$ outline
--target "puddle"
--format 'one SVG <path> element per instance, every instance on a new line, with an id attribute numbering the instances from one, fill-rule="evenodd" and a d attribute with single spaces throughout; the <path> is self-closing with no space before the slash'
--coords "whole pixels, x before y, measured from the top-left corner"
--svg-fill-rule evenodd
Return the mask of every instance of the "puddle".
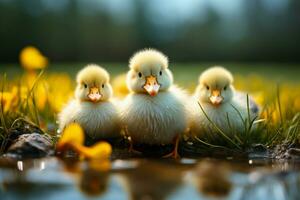
<path id="1" fill-rule="evenodd" d="M 300 193 L 298 189 L 300 186 L 300 166 L 298 162 L 273 162 L 269 160 L 243 160 L 243 161 L 204 159 L 182 159 L 178 161 L 170 160 L 140 159 L 116 160 L 112 161 L 110 170 L 102 170 L 98 168 L 94 168 L 86 162 L 75 162 L 73 161 L 65 162 L 56 158 L 49 158 L 45 159 L 41 159 L 21 161 L 5 161 L 6 164 L 0 168 L 0 194 L 1 200 L 27 199 L 33 200 L 37 199 L 52 200 L 65 200 L 69 199 L 76 200 L 87 199 L 91 198 L 111 200 L 121 199 L 140 199 L 145 200 L 158 199 L 168 199 L 172 200 L 183 199 L 261 199 L 300 199 Z"/>

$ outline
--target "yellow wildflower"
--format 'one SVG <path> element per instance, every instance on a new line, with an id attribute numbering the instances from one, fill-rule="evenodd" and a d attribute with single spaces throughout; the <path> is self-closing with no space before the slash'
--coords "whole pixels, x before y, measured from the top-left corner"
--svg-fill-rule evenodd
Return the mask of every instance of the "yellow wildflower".
<path id="1" fill-rule="evenodd" d="M 68 126 L 65 129 L 60 139 L 57 144 L 57 150 L 59 151 L 63 151 L 69 148 L 70 148 L 77 152 L 80 156 L 90 160 L 105 160 L 109 158 L 112 152 L 112 148 L 110 144 L 106 142 L 99 142 L 94 145 L 91 147 L 86 147 L 83 145 L 84 139 L 84 135 L 83 130 L 80 126 L 80 125 L 76 123 L 73 123 Z"/>
<path id="2" fill-rule="evenodd" d="M 26 87 L 30 89 L 32 88 L 34 83 L 35 83 L 37 78 L 37 73 L 36 75 L 35 71 L 28 71 L 28 73 L 24 74 L 21 80 L 21 83 Z"/>
<path id="3" fill-rule="evenodd" d="M 273 122 L 278 123 L 280 120 L 280 115 L 279 114 L 275 109 L 272 113 L 271 117 L 272 117 Z"/>
<path id="4" fill-rule="evenodd" d="M 68 146 L 69 145 L 75 145 L 79 144 L 79 145 L 83 144 L 84 140 L 84 135 L 83 130 L 80 125 L 76 123 L 73 123 L 66 127 L 58 143 L 57 144 L 57 148 L 58 150 L 62 150 Z"/>
<path id="5" fill-rule="evenodd" d="M 61 111 L 61 109 L 65 104 L 73 95 L 73 91 L 72 82 L 70 78 L 67 74 L 54 74 L 47 77 L 47 85 L 48 101 L 51 108 L 55 113 L 57 113 Z M 63 86 L 63 87 L 60 86 L 64 85 Z"/>
<path id="6" fill-rule="evenodd" d="M 20 62 L 23 67 L 28 70 L 42 69 L 46 67 L 48 63 L 48 59 L 44 56 L 41 53 L 38 49 L 32 46 L 28 46 L 21 50 L 20 57 Z"/>
<path id="7" fill-rule="evenodd" d="M 47 102 L 47 96 L 48 98 L 46 88 L 45 84 L 47 84 L 43 82 L 43 83 L 38 84 L 35 89 L 34 92 L 34 94 L 37 106 L 40 111 L 44 109 Z"/>
<path id="8" fill-rule="evenodd" d="M 114 94 L 116 97 L 120 97 L 121 98 L 126 96 L 129 92 L 129 91 L 126 84 L 126 74 L 121 74 L 117 76 L 113 79 L 112 84 L 112 86 L 114 90 Z"/>
<path id="9" fill-rule="evenodd" d="M 298 111 L 300 111 L 300 97 L 299 97 L 295 99 L 294 104 L 294 108 Z"/>
<path id="10" fill-rule="evenodd" d="M 265 104 L 265 94 L 264 96 L 263 92 L 257 92 L 251 95 L 254 99 L 255 101 L 255 102 L 262 106 L 263 105 Z"/>
<path id="11" fill-rule="evenodd" d="M 1 104 L 3 108 L 3 112 L 5 113 L 10 110 L 13 110 L 18 104 L 18 89 L 15 87 L 14 86 L 11 92 L 5 92 L 1 93 L 0 91 L 0 98 Z"/>
<path id="12" fill-rule="evenodd" d="M 0 93 L 0 96 L 1 104 L 3 108 L 4 113 L 6 113 L 9 109 L 12 101 L 14 97 L 10 92 L 2 92 L 4 93 Z"/>
<path id="13" fill-rule="evenodd" d="M 110 144 L 106 142 L 100 142 L 90 147 L 78 146 L 78 150 L 83 154 L 85 158 L 90 159 L 104 160 L 109 158 L 112 152 L 112 148 Z"/>
<path id="14" fill-rule="evenodd" d="M 62 108 L 70 97 L 71 95 L 67 93 L 66 95 L 65 93 L 65 95 L 58 92 L 59 93 L 53 93 L 49 94 L 49 96 L 48 100 L 49 104 L 54 112 L 56 113 L 60 112 Z"/>

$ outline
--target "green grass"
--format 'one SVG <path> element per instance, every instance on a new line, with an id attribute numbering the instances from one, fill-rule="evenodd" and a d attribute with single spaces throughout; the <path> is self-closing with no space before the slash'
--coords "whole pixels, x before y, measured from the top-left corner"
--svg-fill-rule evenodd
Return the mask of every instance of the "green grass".
<path id="1" fill-rule="evenodd" d="M 3 100 L 3 96 L 4 89 L 7 83 L 6 76 L 6 74 L 3 75 L 1 86 L 0 107 L 0 142 L 0 155 L 3 153 L 5 148 L 8 141 L 10 132 L 15 128 L 15 124 L 19 121 L 21 120 L 26 123 L 23 123 L 24 127 L 27 124 L 36 127 L 40 127 L 39 116 L 39 112 L 36 106 L 35 98 L 34 94 L 34 90 L 38 82 L 42 76 L 44 72 L 42 69 L 38 75 L 32 86 L 28 92 L 27 97 L 24 101 L 18 101 L 18 111 L 16 112 L 10 112 L 4 113 Z"/>
<path id="2" fill-rule="evenodd" d="M 208 136 L 203 138 L 195 137 L 195 141 L 199 143 L 194 147 L 199 149 L 203 148 L 218 149 L 220 148 L 240 152 L 245 152 L 254 144 L 262 144 L 271 148 L 279 144 L 286 143 L 290 144 L 295 143 L 299 143 L 300 133 L 300 114 L 291 108 L 284 113 L 282 108 L 289 105 L 282 105 L 281 98 L 281 88 L 278 86 L 276 90 L 276 110 L 280 117 L 279 124 L 269 120 L 263 120 L 252 117 L 249 110 L 249 99 L 247 95 L 247 106 L 248 114 L 246 120 L 240 115 L 245 128 L 238 133 L 226 133 L 211 120 L 199 103 L 199 111 L 203 112 L 214 128 L 216 132 L 217 137 L 212 137 Z M 46 107 L 45 111 L 42 113 L 37 109 L 36 100 L 34 93 L 34 88 L 43 74 L 42 71 L 38 76 L 33 86 L 28 93 L 26 102 L 18 102 L 18 112 L 5 114 L 3 111 L 3 105 L 0 101 L 0 117 L 1 121 L 0 132 L 1 149 L 3 153 L 6 139 L 12 126 L 17 119 L 25 119 L 40 127 L 42 123 L 46 121 L 55 125 L 55 119 L 51 110 Z M 235 74 L 246 76 L 254 73 L 268 80 L 275 80 L 280 83 L 299 84 L 299 79 L 300 69 L 297 65 L 265 64 L 256 64 L 222 63 L 225 66 Z M 171 68 L 174 74 L 175 80 L 180 86 L 189 88 L 193 87 L 197 84 L 199 74 L 208 67 L 213 65 L 212 63 L 184 64 L 171 64 Z M 67 73 L 75 79 L 76 72 L 85 65 L 78 63 L 76 64 L 54 64 L 49 66 L 44 73 Z M 128 69 L 127 64 L 109 63 L 105 63 L 101 65 L 106 66 L 112 77 L 114 77 L 121 73 L 125 73 Z M 22 70 L 17 65 L 0 65 L 0 68 L 6 71 L 10 80 L 21 76 Z M 4 91 L 7 83 L 5 74 L 2 79 L 1 87 L 1 91 Z M 228 125 L 232 124 L 227 116 Z M 239 109 L 235 111 L 239 114 Z"/>
<path id="3" fill-rule="evenodd" d="M 227 133 L 213 121 L 212 121 L 203 108 L 199 102 L 201 110 L 206 118 L 211 124 L 214 129 L 215 134 L 219 135 L 219 137 L 213 137 L 209 136 L 213 133 L 206 134 L 204 133 L 202 137 L 196 136 L 192 136 L 196 142 L 197 148 L 204 149 L 208 148 L 217 149 L 221 148 L 230 151 L 243 153 L 249 149 L 255 144 L 261 144 L 271 149 L 278 145 L 284 144 L 288 146 L 293 144 L 300 145 L 300 112 L 295 113 L 292 118 L 284 117 L 281 108 L 282 106 L 280 100 L 280 90 L 278 86 L 277 91 L 277 102 L 278 110 L 280 118 L 280 122 L 276 123 L 263 119 L 257 119 L 257 117 L 251 118 L 249 107 L 249 99 L 247 94 L 247 118 L 244 119 L 237 109 L 233 108 L 239 113 L 239 115 L 244 125 L 244 131 L 241 130 L 239 133 L 231 134 L 235 131 L 233 129 L 231 133 Z M 227 116 L 227 120 L 230 128 L 230 121 Z M 253 127 L 257 125 L 256 129 Z"/>

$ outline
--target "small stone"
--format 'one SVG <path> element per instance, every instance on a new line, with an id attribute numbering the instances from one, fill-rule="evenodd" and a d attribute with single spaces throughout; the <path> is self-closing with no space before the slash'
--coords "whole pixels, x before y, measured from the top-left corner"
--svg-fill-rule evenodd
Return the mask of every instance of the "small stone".
<path id="1" fill-rule="evenodd" d="M 300 149 L 296 148 L 290 148 L 287 153 L 290 155 L 295 156 L 300 156 Z"/>
<path id="2" fill-rule="evenodd" d="M 52 143 L 51 139 L 48 135 L 36 133 L 32 133 L 30 134 L 24 134 L 20 136 L 15 140 L 14 140 L 10 146 L 7 151 L 7 155 L 9 156 L 25 158 L 38 158 L 48 156 L 53 154 L 54 152 L 54 147 Z"/>
<path id="3" fill-rule="evenodd" d="M 258 152 L 266 152 L 267 150 L 267 149 L 264 145 L 260 144 L 255 144 L 252 146 L 253 150 L 253 151 Z"/>

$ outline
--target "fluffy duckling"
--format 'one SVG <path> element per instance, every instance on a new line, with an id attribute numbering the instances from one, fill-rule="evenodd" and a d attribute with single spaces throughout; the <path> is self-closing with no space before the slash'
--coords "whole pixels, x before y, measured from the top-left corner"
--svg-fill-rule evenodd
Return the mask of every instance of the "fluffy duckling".
<path id="1" fill-rule="evenodd" d="M 86 135 L 93 139 L 101 139 L 118 137 L 120 132 L 120 126 L 118 113 L 115 104 L 111 101 L 112 93 L 112 88 L 109 82 L 110 77 L 107 71 L 99 66 L 93 64 L 87 66 L 77 73 L 77 85 L 75 93 L 75 99 L 71 100 L 62 111 L 59 115 L 59 126 L 61 131 L 70 123 L 75 122 L 80 124 L 84 130 Z"/>
<path id="2" fill-rule="evenodd" d="M 199 78 L 199 83 L 194 94 L 190 109 L 191 114 L 190 117 L 190 132 L 195 135 L 200 135 L 204 133 L 212 133 L 216 132 L 215 128 L 202 111 L 199 105 L 200 104 L 205 112 L 212 121 L 222 130 L 227 133 L 238 132 L 244 131 L 244 125 L 240 115 L 245 119 L 248 117 L 246 95 L 243 95 L 239 92 L 235 92 L 233 84 L 233 76 L 229 71 L 222 67 L 211 67 L 202 73 Z M 250 110 L 251 118 L 258 114 L 258 110 L 257 106 L 251 98 L 250 105 Z M 237 113 L 237 109 L 241 114 Z"/>
<path id="3" fill-rule="evenodd" d="M 136 144 L 157 145 L 163 145 L 175 143 L 175 148 L 171 155 L 177 158 L 177 137 L 185 131 L 187 124 L 184 102 L 185 93 L 173 85 L 173 76 L 171 72 L 168 68 L 168 59 L 165 55 L 158 51 L 153 49 L 146 49 L 138 52 L 130 59 L 129 66 L 130 70 L 127 74 L 127 85 L 130 91 L 123 103 L 121 114 L 122 121 L 125 127 L 127 134 L 131 137 L 132 143 Z"/>

